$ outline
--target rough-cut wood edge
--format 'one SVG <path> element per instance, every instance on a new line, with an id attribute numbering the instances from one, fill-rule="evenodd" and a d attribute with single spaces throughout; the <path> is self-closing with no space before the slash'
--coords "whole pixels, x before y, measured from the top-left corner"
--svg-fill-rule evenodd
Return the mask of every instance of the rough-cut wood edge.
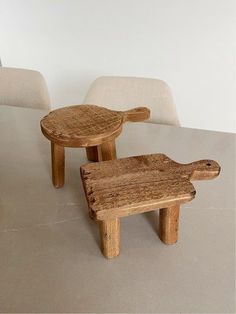
<path id="1" fill-rule="evenodd" d="M 65 171 L 65 156 L 64 147 L 56 144 L 56 143 L 51 142 L 51 153 L 52 173 L 52 180 L 54 187 L 59 188 L 63 186 L 64 185 Z"/>
<path id="2" fill-rule="evenodd" d="M 102 252 L 106 258 L 112 258 L 118 256 L 120 252 L 120 220 L 116 218 L 117 219 L 100 221 L 99 224 L 101 240 L 101 248 Z"/>
<path id="3" fill-rule="evenodd" d="M 177 242 L 178 241 L 179 215 L 180 207 L 179 205 L 175 205 L 167 208 L 164 208 L 160 209 L 159 214 L 159 236 L 162 242 L 166 244 L 173 244 Z"/>

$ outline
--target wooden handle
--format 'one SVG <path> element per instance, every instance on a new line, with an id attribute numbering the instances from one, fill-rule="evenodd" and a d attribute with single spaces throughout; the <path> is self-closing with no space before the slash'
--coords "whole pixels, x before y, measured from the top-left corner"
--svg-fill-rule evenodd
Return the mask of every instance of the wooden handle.
<path id="1" fill-rule="evenodd" d="M 199 161 L 193 162 L 189 164 L 183 165 L 184 169 L 184 172 L 187 173 L 190 180 L 205 180 L 212 179 L 219 175 L 221 169 L 219 165 L 216 161 L 212 160 L 201 160 Z"/>
<path id="2" fill-rule="evenodd" d="M 137 122 L 145 120 L 149 118 L 150 116 L 150 110 L 146 107 L 138 107 L 136 108 L 122 112 L 123 114 L 124 123 L 126 121 Z"/>

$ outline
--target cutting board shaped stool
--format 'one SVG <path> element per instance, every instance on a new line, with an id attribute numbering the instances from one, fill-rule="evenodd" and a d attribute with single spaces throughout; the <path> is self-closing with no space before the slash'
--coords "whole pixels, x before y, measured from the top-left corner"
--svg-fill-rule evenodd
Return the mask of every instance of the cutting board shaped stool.
<path id="1" fill-rule="evenodd" d="M 159 209 L 159 238 L 166 244 L 173 244 L 177 242 L 178 236 L 178 226 L 180 205 L 190 201 L 194 198 L 196 191 L 190 180 L 199 180 L 212 179 L 219 175 L 220 171 L 220 167 L 217 162 L 210 160 L 202 160 L 187 164 L 181 164 L 172 160 L 164 154 L 153 154 L 151 155 L 146 155 L 88 164 L 81 166 L 81 176 L 88 204 L 90 215 L 93 219 L 99 222 L 102 248 L 102 251 L 105 257 L 110 258 L 117 256 L 120 251 L 120 218 L 123 217 Z"/>
<path id="2" fill-rule="evenodd" d="M 121 133 L 123 125 L 126 121 L 130 121 L 134 122 L 143 121 L 150 117 L 150 110 L 145 107 L 140 107 L 125 111 L 116 111 L 94 105 L 74 105 L 57 109 L 52 111 L 41 120 L 41 128 L 42 132 L 51 142 L 52 176 L 52 180 L 55 187 L 60 187 L 64 185 L 65 154 L 64 149 L 66 147 L 85 147 L 86 149 L 88 160 L 93 161 L 111 160 L 116 158 L 115 138 Z"/>

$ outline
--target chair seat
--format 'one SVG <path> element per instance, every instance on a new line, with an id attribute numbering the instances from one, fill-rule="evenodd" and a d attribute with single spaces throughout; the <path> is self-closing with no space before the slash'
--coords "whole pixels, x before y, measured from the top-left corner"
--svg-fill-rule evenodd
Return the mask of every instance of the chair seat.
<path id="1" fill-rule="evenodd" d="M 107 161 L 85 165 L 81 167 L 81 174 L 87 198 L 91 216 L 98 220 L 104 220 L 127 216 L 148 211 L 167 207 L 187 202 L 193 199 L 196 193 L 190 179 L 210 179 L 219 174 L 219 166 L 216 162 L 209 160 L 204 160 L 188 164 L 178 164 L 162 153 L 142 156 L 130 157 L 117 160 Z"/>

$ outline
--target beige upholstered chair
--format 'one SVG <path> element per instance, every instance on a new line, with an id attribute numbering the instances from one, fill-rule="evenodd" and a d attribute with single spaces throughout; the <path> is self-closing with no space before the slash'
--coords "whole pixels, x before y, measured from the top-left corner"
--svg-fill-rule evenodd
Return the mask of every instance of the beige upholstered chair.
<path id="1" fill-rule="evenodd" d="M 9 105 L 14 106 L 35 108 L 42 109 L 46 109 L 50 108 L 50 99 L 46 83 L 43 77 L 40 72 L 32 70 L 3 67 L 0 67 L 0 105 Z"/>
<path id="2" fill-rule="evenodd" d="M 94 104 L 108 107 L 117 110 L 125 110 L 140 106 L 146 106 L 150 108 L 151 112 L 151 118 L 146 122 L 151 122 L 156 123 L 180 126 L 180 124 L 175 106 L 173 100 L 170 89 L 164 81 L 156 79 L 128 77 L 120 77 L 104 76 L 96 79 L 92 84 L 84 100 L 84 104 Z"/>

